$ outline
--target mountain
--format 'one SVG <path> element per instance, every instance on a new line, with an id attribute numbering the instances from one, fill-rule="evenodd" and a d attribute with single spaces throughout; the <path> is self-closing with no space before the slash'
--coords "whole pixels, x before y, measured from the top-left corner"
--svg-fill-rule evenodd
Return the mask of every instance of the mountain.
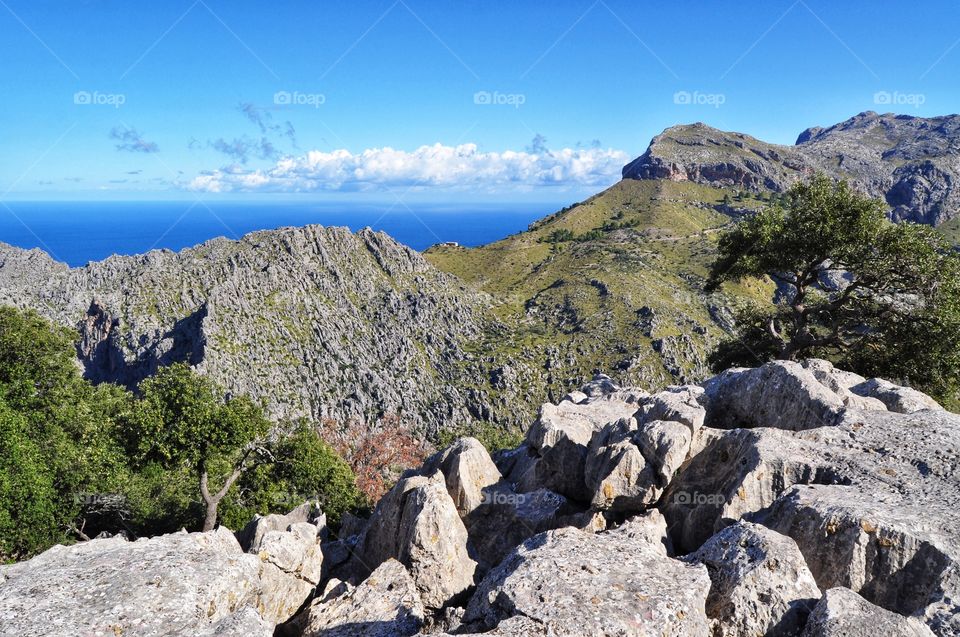
<path id="1" fill-rule="evenodd" d="M 811 128 L 801 133 L 795 146 L 772 145 L 744 134 L 723 132 L 700 123 L 671 127 L 653 139 L 646 153 L 623 168 L 623 178 L 687 181 L 718 187 L 741 188 L 755 192 L 768 191 L 781 192 L 798 179 L 814 171 L 849 180 L 865 193 L 885 200 L 890 207 L 890 217 L 897 222 L 906 220 L 938 226 L 960 217 L 960 115 L 929 118 L 866 112 L 828 128 Z"/>
<path id="2" fill-rule="evenodd" d="M 244 392 L 267 401 L 274 416 L 373 420 L 383 414 L 396 414 L 413 424 L 431 429 L 473 419 L 488 409 L 464 375 L 473 376 L 465 345 L 487 330 L 485 296 L 471 291 L 452 276 L 436 270 L 418 253 L 381 233 L 314 226 L 252 233 L 237 241 L 217 239 L 180 252 L 154 251 L 138 256 L 117 256 L 73 270 L 39 251 L 0 246 L 0 303 L 33 308 L 59 324 L 78 328 L 79 353 L 87 378 L 133 385 L 160 366 L 178 361 L 189 362 L 233 392 Z"/>

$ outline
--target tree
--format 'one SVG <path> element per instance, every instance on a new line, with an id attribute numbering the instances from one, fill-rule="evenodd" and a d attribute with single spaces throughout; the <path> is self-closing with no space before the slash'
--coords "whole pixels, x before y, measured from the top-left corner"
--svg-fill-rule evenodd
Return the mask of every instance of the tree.
<path id="1" fill-rule="evenodd" d="M 0 306 L 0 559 L 25 558 L 58 542 L 68 541 L 73 536 L 83 537 L 90 506 L 98 494 L 113 493 L 124 480 L 125 470 L 123 450 L 114 437 L 115 420 L 127 406 L 126 392 L 114 386 L 94 387 L 82 378 L 76 362 L 76 352 L 71 331 L 54 326 L 34 312 Z"/>
<path id="2" fill-rule="evenodd" d="M 885 375 L 923 386 L 937 394 L 948 395 L 957 384 L 960 354 L 960 260 L 943 238 L 933 228 L 910 223 L 893 224 L 886 219 L 884 203 L 856 193 L 844 181 L 835 182 L 822 174 L 795 185 L 776 203 L 743 220 L 722 236 L 706 288 L 712 292 L 726 282 L 767 275 L 779 285 L 778 300 L 773 306 L 752 308 L 740 313 L 740 337 L 723 343 L 710 358 L 715 367 L 758 362 L 756 358 L 796 359 L 809 356 L 825 357 L 868 375 Z"/>
<path id="3" fill-rule="evenodd" d="M 264 440 L 271 426 L 261 407 L 245 396 L 222 400 L 223 392 L 210 380 L 194 373 L 188 366 L 179 363 L 161 369 L 155 376 L 143 381 L 139 388 L 142 396 L 127 423 L 126 437 L 138 466 L 156 462 L 167 468 L 185 467 L 195 475 L 205 509 L 203 531 L 212 530 L 216 524 L 219 504 L 242 475 L 258 465 L 271 459 L 269 450 Z M 212 486 L 213 479 L 219 482 L 219 488 Z"/>
<path id="4" fill-rule="evenodd" d="M 344 459 L 329 445 L 321 439 L 317 431 L 306 421 L 295 424 L 292 430 L 281 435 L 270 445 L 274 462 L 260 466 L 246 473 L 238 482 L 237 489 L 221 506 L 224 523 L 238 529 L 255 514 L 284 513 L 308 500 L 318 500 L 330 526 L 337 526 L 343 514 L 364 508 L 368 502 L 357 486 L 353 471 Z"/>

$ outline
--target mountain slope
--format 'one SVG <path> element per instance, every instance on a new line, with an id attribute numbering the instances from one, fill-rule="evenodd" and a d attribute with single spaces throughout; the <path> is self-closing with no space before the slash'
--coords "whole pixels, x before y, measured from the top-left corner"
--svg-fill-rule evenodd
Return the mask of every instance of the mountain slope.
<path id="1" fill-rule="evenodd" d="M 703 378 L 708 374 L 704 356 L 729 325 L 729 297 L 702 293 L 718 230 L 732 222 L 722 190 L 688 182 L 624 180 L 602 193 L 538 222 L 527 231 L 477 249 L 437 246 L 424 253 L 431 262 L 491 295 L 498 319 L 510 329 L 504 334 L 494 334 L 480 345 L 485 355 L 513 360 L 503 374 L 517 385 L 543 386 L 551 398 L 556 398 L 597 372 L 609 372 L 624 382 L 654 387 Z M 771 290 L 759 282 L 736 289 L 738 295 L 769 299 Z M 743 210 L 760 205 L 760 201 L 749 199 L 738 204 Z"/>
<path id="2" fill-rule="evenodd" d="M 868 195 L 887 200 L 892 220 L 940 225 L 960 216 L 960 115 L 929 118 L 866 112 L 829 128 L 812 128 L 802 132 L 795 146 L 769 144 L 740 133 L 723 132 L 702 124 L 675 126 L 654 138 L 646 153 L 623 168 L 623 178 L 688 181 L 720 187 L 745 188 L 755 192 L 784 190 L 798 179 L 816 170 L 849 180 Z"/>
<path id="3" fill-rule="evenodd" d="M 132 257 L 114 257 L 73 270 L 37 250 L 26 251 L 8 246 L 0 247 L 0 303 L 34 308 L 55 322 L 81 330 L 80 353 L 88 378 L 133 384 L 162 365 L 184 360 L 212 377 L 232 392 L 244 392 L 268 401 L 274 415 L 373 419 L 388 412 L 430 429 L 471 419 L 484 412 L 483 397 L 463 392 L 469 384 L 462 376 L 469 367 L 463 345 L 486 330 L 486 298 L 467 289 L 452 276 L 436 271 L 416 252 L 381 233 L 312 226 L 253 233 L 238 241 L 217 239 L 178 253 L 163 250 Z"/>

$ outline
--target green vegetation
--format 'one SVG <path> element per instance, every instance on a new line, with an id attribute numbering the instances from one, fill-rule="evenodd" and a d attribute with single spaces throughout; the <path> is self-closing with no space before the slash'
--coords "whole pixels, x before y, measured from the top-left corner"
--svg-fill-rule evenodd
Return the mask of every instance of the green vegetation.
<path id="1" fill-rule="evenodd" d="M 727 282 L 769 276 L 780 284 L 782 292 L 776 305 L 747 307 L 740 315 L 741 334 L 720 344 L 710 359 L 716 369 L 739 364 L 756 364 L 757 357 L 791 359 L 813 356 L 830 359 L 844 367 L 871 376 L 881 376 L 914 385 L 947 401 L 954 399 L 960 382 L 960 259 L 945 239 L 931 227 L 908 223 L 893 224 L 886 219 L 884 202 L 861 196 L 844 183 L 819 175 L 790 189 L 785 200 L 748 217 L 720 238 L 718 257 L 713 264 L 708 289 L 715 289 Z M 823 284 L 832 277 L 840 283 Z"/>
<path id="2" fill-rule="evenodd" d="M 532 224 L 529 230 L 485 246 L 466 249 L 432 248 L 424 254 L 433 264 L 492 296 L 494 316 L 503 328 L 487 334 L 471 351 L 477 360 L 501 360 L 506 356 L 524 362 L 511 380 L 524 403 L 535 406 L 546 399 L 558 399 L 599 372 L 611 373 L 619 379 L 653 390 L 679 381 L 699 380 L 707 373 L 706 354 L 724 334 L 712 317 L 715 308 L 728 306 L 732 297 L 768 300 L 774 290 L 769 281 L 749 280 L 708 297 L 703 291 L 720 229 L 732 223 L 721 207 L 726 191 L 688 182 L 626 180 L 591 198 Z M 519 430 L 529 422 L 502 422 L 495 413 L 491 419 Z M 760 208 L 761 203 L 753 199 L 735 206 L 747 209 Z"/>
<path id="3" fill-rule="evenodd" d="M 520 445 L 524 441 L 525 435 L 518 430 L 506 429 L 489 422 L 474 422 L 467 426 L 441 431 L 438 437 L 437 446 L 441 449 L 446 448 L 460 438 L 467 437 L 472 437 L 478 440 L 485 448 L 491 454 L 504 449 L 512 449 Z"/>
<path id="4" fill-rule="evenodd" d="M 0 307 L 0 562 L 23 559 L 53 545 L 92 537 L 103 532 L 142 536 L 179 530 L 211 528 L 218 520 L 239 527 L 255 513 L 285 512 L 308 499 L 318 498 L 334 524 L 342 513 L 367 504 L 357 489 L 351 469 L 307 422 L 275 428 L 266 418 L 261 407 L 243 396 L 223 400 L 221 390 L 183 365 L 170 366 L 142 383 L 137 396 L 110 384 L 94 386 L 83 379 L 77 366 L 72 332 L 54 327 L 33 312 Z"/>

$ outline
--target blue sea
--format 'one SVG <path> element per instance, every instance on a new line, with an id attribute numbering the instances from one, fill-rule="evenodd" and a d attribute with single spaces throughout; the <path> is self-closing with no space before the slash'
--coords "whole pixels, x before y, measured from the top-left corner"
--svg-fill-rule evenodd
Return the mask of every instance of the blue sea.
<path id="1" fill-rule="evenodd" d="M 468 247 L 486 244 L 523 230 L 532 222 L 557 210 L 563 204 L 471 205 L 392 205 L 285 202 L 227 203 L 221 202 L 111 202 L 8 202 L 0 208 L 0 241 L 24 248 L 41 248 L 58 260 L 77 267 L 116 254 L 131 255 L 162 248 L 179 250 L 219 236 L 235 239 L 251 231 L 312 224 L 347 227 L 356 230 L 369 226 L 386 232 L 399 241 L 420 251 L 439 242 L 457 242 Z"/>

